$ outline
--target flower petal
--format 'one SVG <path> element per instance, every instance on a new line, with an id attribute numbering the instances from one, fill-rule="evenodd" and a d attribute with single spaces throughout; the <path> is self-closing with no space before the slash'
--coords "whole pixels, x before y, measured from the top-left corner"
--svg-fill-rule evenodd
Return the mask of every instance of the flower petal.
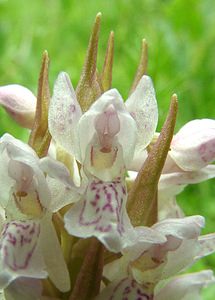
<path id="1" fill-rule="evenodd" d="M 159 182 L 159 189 L 160 191 L 175 188 L 175 192 L 174 195 L 178 194 L 177 189 L 181 190 L 180 186 L 190 184 L 195 184 L 215 177 L 215 165 L 209 165 L 197 171 L 185 171 L 181 170 L 180 172 L 176 172 L 164 174 L 161 175 Z"/>
<path id="2" fill-rule="evenodd" d="M 156 98 L 154 89 L 152 81 L 149 76 L 144 75 L 140 80 L 135 90 L 130 96 L 125 103 L 128 110 L 136 121 L 138 130 L 137 133 L 138 135 L 136 147 L 135 151 L 140 152 L 145 149 L 152 139 L 154 135 L 157 126 L 158 118 L 158 110 Z"/>
<path id="3" fill-rule="evenodd" d="M 142 149 L 142 151 L 139 147 L 139 149 L 135 147 L 134 157 L 133 158 L 131 162 L 127 164 L 129 165 L 127 166 L 128 170 L 134 171 L 138 172 L 140 170 L 148 156 L 148 153 L 146 149 Z"/>
<path id="4" fill-rule="evenodd" d="M 64 184 L 70 187 L 74 187 L 74 184 L 70 176 L 69 170 L 67 168 L 64 164 L 59 161 L 54 160 L 49 157 L 45 157 L 41 159 L 39 163 L 42 170 L 46 173 L 52 178 L 58 179 L 60 181 Z"/>
<path id="5" fill-rule="evenodd" d="M 0 152 L 3 152 L 5 148 L 6 149 L 9 157 L 14 159 L 15 156 L 17 159 L 22 158 L 23 160 L 23 156 L 25 156 L 27 161 L 29 157 L 34 157 L 35 159 L 39 159 L 38 158 L 34 150 L 27 144 L 18 139 L 15 138 L 11 135 L 6 133 L 6 134 L 3 135 L 0 140 Z"/>
<path id="6" fill-rule="evenodd" d="M 113 252 L 119 252 L 122 248 L 127 246 L 130 242 L 130 238 L 127 235 L 130 229 L 131 231 L 128 235 L 132 234 L 132 227 L 128 218 L 125 206 L 126 196 L 126 189 L 124 184 L 120 178 L 110 182 L 104 182 L 92 177 L 88 184 L 88 186 L 82 200 L 74 204 L 70 210 L 65 215 L 65 227 L 70 234 L 80 237 L 85 237 L 95 236 L 104 244 L 106 248 Z"/>
<path id="7" fill-rule="evenodd" d="M 198 259 L 202 257 L 204 257 L 211 254 L 215 252 L 215 233 L 211 233 L 213 234 L 209 234 L 201 236 L 200 236 L 198 240 L 200 245 L 200 248 L 198 253 L 196 257 L 196 259 Z"/>
<path id="8" fill-rule="evenodd" d="M 105 288 L 102 291 L 95 299 L 96 300 L 120 300 L 120 299 L 124 300 L 124 299 L 128 300 L 132 300 L 136 299 L 141 300 L 153 300 L 153 295 L 145 289 L 134 280 L 130 278 L 125 278 L 119 281 L 116 281 L 110 284 Z"/>
<path id="9" fill-rule="evenodd" d="M 209 165 L 197 171 L 184 171 L 178 168 L 179 169 L 175 172 L 163 174 L 161 175 L 158 186 L 158 192 L 159 220 L 167 218 L 174 218 L 183 217 L 183 213 L 181 209 L 177 204 L 175 196 L 183 191 L 186 185 L 198 183 L 215 177 L 215 165 Z"/>
<path id="10" fill-rule="evenodd" d="M 50 192 L 47 185 L 45 176 L 41 169 L 39 165 L 39 159 L 38 157 L 32 148 L 23 142 L 19 140 L 8 134 L 5 134 L 0 140 L 0 152 L 6 150 L 7 156 L 8 156 L 5 162 L 8 165 L 4 166 L 8 168 L 9 161 L 11 158 L 10 167 L 10 173 L 14 171 L 14 177 L 16 172 L 17 168 L 16 162 L 20 162 L 22 166 L 23 171 L 29 167 L 32 171 L 34 175 L 34 179 L 32 183 L 32 187 L 38 192 L 40 203 L 45 207 L 49 207 L 51 199 L 50 196 Z"/>
<path id="11" fill-rule="evenodd" d="M 82 114 L 80 106 L 76 98 L 75 92 L 70 81 L 68 74 L 62 71 L 58 76 L 54 86 L 54 93 L 52 98 L 50 102 L 49 111 L 49 115 L 48 119 L 50 132 L 55 141 L 56 141 L 70 153 L 72 153 L 77 159 L 79 155 L 77 128 L 78 122 Z"/>
<path id="12" fill-rule="evenodd" d="M 46 178 L 47 184 L 50 190 L 51 194 L 51 201 L 48 207 L 49 211 L 54 212 L 56 212 L 63 207 L 71 203 L 73 203 L 79 201 L 81 197 L 81 192 L 80 194 L 79 190 L 64 184 L 58 180 L 55 179 L 48 176 Z"/>
<path id="13" fill-rule="evenodd" d="M 43 286 L 42 288 L 42 283 L 40 280 L 22 277 L 15 280 L 4 290 L 4 294 L 5 294 L 7 300 L 36 300 L 41 299 L 42 292 Z"/>
<path id="14" fill-rule="evenodd" d="M 36 98 L 30 90 L 20 85 L 12 84 L 14 85 L 9 85 L 0 87 L 0 105 L 2 105 L 10 115 L 17 123 L 23 127 L 30 128 L 31 128 L 33 124 L 36 107 Z"/>
<path id="15" fill-rule="evenodd" d="M 205 270 L 200 272 L 196 273 L 187 274 L 176 277 L 173 279 L 166 285 L 157 292 L 155 296 L 155 300 L 164 300 L 168 299 L 175 300 L 188 300 L 193 299 L 198 300 L 202 299 L 200 296 L 201 289 L 209 285 L 210 284 L 215 283 L 215 279 L 211 270 Z"/>
<path id="16" fill-rule="evenodd" d="M 107 107 L 112 104 L 117 114 L 120 121 L 120 131 L 116 136 L 123 149 L 123 157 L 126 164 L 130 161 L 133 156 L 135 141 L 136 143 L 136 126 L 135 122 L 126 109 L 121 96 L 116 89 L 112 89 L 102 94 L 100 98 L 95 101 L 90 108 L 81 118 L 79 122 L 79 134 L 81 154 L 81 161 L 83 161 L 85 157 L 86 149 L 89 144 L 92 140 L 95 133 L 96 133 L 95 126 L 95 120 L 97 116 L 104 112 Z M 128 137 L 129 135 L 129 141 Z"/>
<path id="17" fill-rule="evenodd" d="M 193 216 L 180 219 L 170 219 L 164 220 L 152 226 L 152 229 L 156 230 L 166 236 L 167 241 L 158 245 L 154 244 L 149 248 L 141 253 L 137 259 L 133 260 L 130 264 L 132 275 L 135 280 L 140 283 L 147 282 L 153 286 L 162 279 L 165 279 L 176 274 L 183 269 L 193 263 L 198 252 L 199 245 L 198 238 L 200 230 L 205 220 L 199 216 Z"/>
<path id="18" fill-rule="evenodd" d="M 0 167 L 1 165 L 0 174 L 0 188 L 1 192 L 0 205 L 4 208 L 7 206 L 9 199 L 10 192 L 11 188 L 15 183 L 14 179 L 11 178 L 8 173 L 8 161 L 9 161 L 8 157 L 6 153 L 1 153 L 0 156 Z"/>
<path id="19" fill-rule="evenodd" d="M 59 242 L 53 225 L 51 220 L 51 216 L 47 214 L 41 221 L 41 232 L 40 237 L 42 252 L 43 257 L 46 264 L 46 268 L 50 278 L 55 285 L 60 291 L 65 292 L 70 289 L 70 282 L 69 273 L 65 262 Z"/>
<path id="20" fill-rule="evenodd" d="M 158 220 L 160 221 L 165 219 L 176 218 L 182 218 L 185 216 L 183 211 L 181 207 L 177 204 L 176 197 L 168 194 L 169 190 L 167 193 L 163 192 L 158 192 Z M 184 187 L 185 186 L 182 186 L 182 190 Z"/>
<path id="21" fill-rule="evenodd" d="M 169 154 L 175 161 L 179 167 L 187 171 L 197 170 L 206 166 L 211 162 L 215 161 L 215 120 L 207 119 L 203 119 L 199 120 L 195 120 L 191 121 L 183 126 L 179 131 L 173 138 L 171 145 L 171 150 Z"/>
<path id="22" fill-rule="evenodd" d="M 201 228 L 204 227 L 204 218 L 201 216 L 195 215 L 197 216 L 191 216 L 183 218 L 169 219 L 161 221 L 153 225 L 152 228 L 159 231 L 160 232 L 165 235 L 170 235 L 176 237 L 180 239 L 193 239 L 197 238 L 200 234 Z"/>
<path id="23" fill-rule="evenodd" d="M 39 278 L 43 278 L 47 277 L 47 272 L 45 271 L 45 267 L 44 262 L 41 255 L 39 244 L 40 226 L 38 222 L 29 220 L 30 221 L 13 221 L 5 224 L 2 234 L 0 242 L 0 270 L 1 268 L 0 277 L 0 288 L 4 288 L 11 282 L 18 277 L 23 276 L 28 277 Z"/>
<path id="24" fill-rule="evenodd" d="M 141 226 L 139 227 L 135 227 L 132 238 L 132 244 L 122 250 L 123 256 L 118 259 L 114 260 L 114 261 L 109 263 L 104 266 L 103 274 L 107 279 L 111 281 L 124 278 L 128 275 L 129 265 L 130 262 L 136 259 L 153 245 L 161 245 L 167 241 L 166 237 L 157 231 L 145 226 Z"/>

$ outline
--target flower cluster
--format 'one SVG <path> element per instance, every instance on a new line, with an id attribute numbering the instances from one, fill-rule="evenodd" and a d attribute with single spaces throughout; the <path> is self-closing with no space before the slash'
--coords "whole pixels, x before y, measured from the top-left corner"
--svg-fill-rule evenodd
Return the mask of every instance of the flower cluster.
<path id="1" fill-rule="evenodd" d="M 51 98 L 48 83 L 48 53 L 44 53 L 43 57 L 37 99 L 27 88 L 17 85 L 0 86 L 0 103 L 13 118 L 22 126 L 31 130 L 28 145 L 7 133 L 0 138 L 0 187 L 1 191 L 0 208 L 0 287 L 3 299 L 34 300 L 38 299 L 103 300 L 122 300 L 145 299 L 164 300 L 200 299 L 201 288 L 215 282 L 212 270 L 206 270 L 191 274 L 179 274 L 201 258 L 215 252 L 215 233 L 201 236 L 201 230 L 204 226 L 204 219 L 201 215 L 185 216 L 176 201 L 176 195 L 183 191 L 185 185 L 194 184 L 215 177 L 215 165 L 211 164 L 215 159 L 215 121 L 207 119 L 190 121 L 174 135 L 177 110 L 177 95 L 172 96 L 168 115 L 160 133 L 156 132 L 158 113 L 156 97 L 152 81 L 146 73 L 146 40 L 143 41 L 143 55 L 128 99 L 124 101 L 117 90 L 111 88 L 113 53 L 113 33 L 110 34 L 103 71 L 97 73 L 96 62 L 100 14 L 97 14 L 82 75 L 75 91 L 67 74 L 61 71 L 56 80 Z"/>

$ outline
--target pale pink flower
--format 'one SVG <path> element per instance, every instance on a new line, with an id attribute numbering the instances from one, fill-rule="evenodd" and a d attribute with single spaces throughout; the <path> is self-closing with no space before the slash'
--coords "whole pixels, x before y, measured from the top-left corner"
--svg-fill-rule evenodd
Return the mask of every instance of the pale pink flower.
<path id="1" fill-rule="evenodd" d="M 116 89 L 112 89 L 106 92 L 94 102 L 87 112 L 83 114 L 76 98 L 76 96 L 67 74 L 61 73 L 57 79 L 54 88 L 54 94 L 50 103 L 49 116 L 49 129 L 55 141 L 62 146 L 65 150 L 73 155 L 82 165 L 82 177 L 84 177 L 85 191 L 80 201 L 75 204 L 65 215 L 65 226 L 70 234 L 80 237 L 86 237 L 95 236 L 111 251 L 118 252 L 124 247 L 129 244 L 129 232 L 132 237 L 132 228 L 126 210 L 127 193 L 125 183 L 125 171 L 132 160 L 135 151 L 140 152 L 150 143 L 150 140 L 154 134 L 157 123 L 157 106 L 154 91 L 151 80 L 148 76 L 143 76 L 133 94 L 129 97 L 126 108 L 122 98 Z"/>

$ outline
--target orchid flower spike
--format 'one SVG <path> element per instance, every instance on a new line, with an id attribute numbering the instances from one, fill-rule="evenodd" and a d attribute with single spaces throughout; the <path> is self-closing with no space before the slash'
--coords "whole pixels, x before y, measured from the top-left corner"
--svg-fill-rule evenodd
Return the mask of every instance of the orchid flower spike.
<path id="1" fill-rule="evenodd" d="M 83 115 L 67 73 L 60 73 L 56 81 L 54 88 L 54 94 L 51 100 L 49 111 L 49 129 L 53 138 L 59 144 L 68 152 L 72 154 L 82 165 L 82 172 L 86 182 L 86 187 L 81 200 L 75 204 L 65 215 L 65 226 L 70 234 L 81 237 L 85 237 L 96 236 L 110 251 L 117 252 L 130 243 L 128 233 L 133 231 L 126 210 L 126 205 L 127 195 L 125 183 L 125 171 L 132 162 L 134 153 L 144 152 L 154 134 L 157 123 L 157 106 L 154 89 L 150 78 L 144 75 L 125 105 L 121 96 L 115 88 L 107 91 L 92 104 L 88 111 L 86 111 Z"/>
<path id="2" fill-rule="evenodd" d="M 47 157 L 40 160 L 31 147 L 6 133 L 0 140 L 0 158 L 1 170 L 0 175 L 1 201 L 1 205 L 5 210 L 5 214 L 6 218 L 1 227 L 0 248 L 0 288 L 6 288 L 11 282 L 20 277 L 46 278 L 48 275 L 58 289 L 62 291 L 66 291 L 70 289 L 70 285 L 69 274 L 63 256 L 56 233 L 51 220 L 52 213 L 58 210 L 67 203 L 68 199 L 59 197 L 73 188 L 69 173 L 64 165 Z M 59 193 L 55 195 L 51 188 L 52 185 L 58 185 Z M 46 178 L 44 172 L 47 174 Z"/>

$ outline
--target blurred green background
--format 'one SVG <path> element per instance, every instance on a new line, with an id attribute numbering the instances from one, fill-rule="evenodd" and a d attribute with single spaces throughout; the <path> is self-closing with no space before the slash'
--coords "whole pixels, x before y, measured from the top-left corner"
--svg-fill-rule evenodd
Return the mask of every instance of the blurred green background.
<path id="1" fill-rule="evenodd" d="M 101 71 L 108 35 L 112 29 L 115 33 L 115 63 L 113 71 L 113 86 L 118 88 L 126 100 L 139 60 L 142 37 L 146 38 L 149 45 L 149 64 L 148 73 L 152 77 L 156 89 L 160 115 L 159 128 L 163 122 L 167 111 L 170 97 L 173 92 L 177 92 L 179 99 L 179 111 L 177 129 L 190 120 L 197 118 L 214 118 L 215 73 L 215 4 L 213 0 L 166 0 L 161 1 L 149 0 L 85 0 L 79 1 L 39 0 L 35 1 L 15 0 L 8 1 L 0 0 L 0 85 L 15 83 L 22 84 L 36 93 L 42 51 L 47 48 L 51 59 L 50 72 L 50 82 L 51 88 L 59 71 L 67 71 L 76 87 L 83 63 L 90 32 L 96 13 L 101 11 L 103 15 L 99 46 L 98 65 Z M 215 228 L 215 206 L 214 199 L 215 191 L 214 182 L 210 181 L 194 186 L 190 186 L 179 197 L 179 202 L 188 214 L 203 214 L 206 218 L 206 227 L 204 232 L 212 232 Z M 27 132 L 17 126 L 6 114 L 3 109 L 0 109 L 0 134 L 7 132 L 27 140 Z M 198 270 L 203 267 L 215 269 L 215 255 L 207 258 L 194 266 L 192 270 Z M 212 287 L 204 291 L 204 299 L 214 300 L 215 288 Z"/>

